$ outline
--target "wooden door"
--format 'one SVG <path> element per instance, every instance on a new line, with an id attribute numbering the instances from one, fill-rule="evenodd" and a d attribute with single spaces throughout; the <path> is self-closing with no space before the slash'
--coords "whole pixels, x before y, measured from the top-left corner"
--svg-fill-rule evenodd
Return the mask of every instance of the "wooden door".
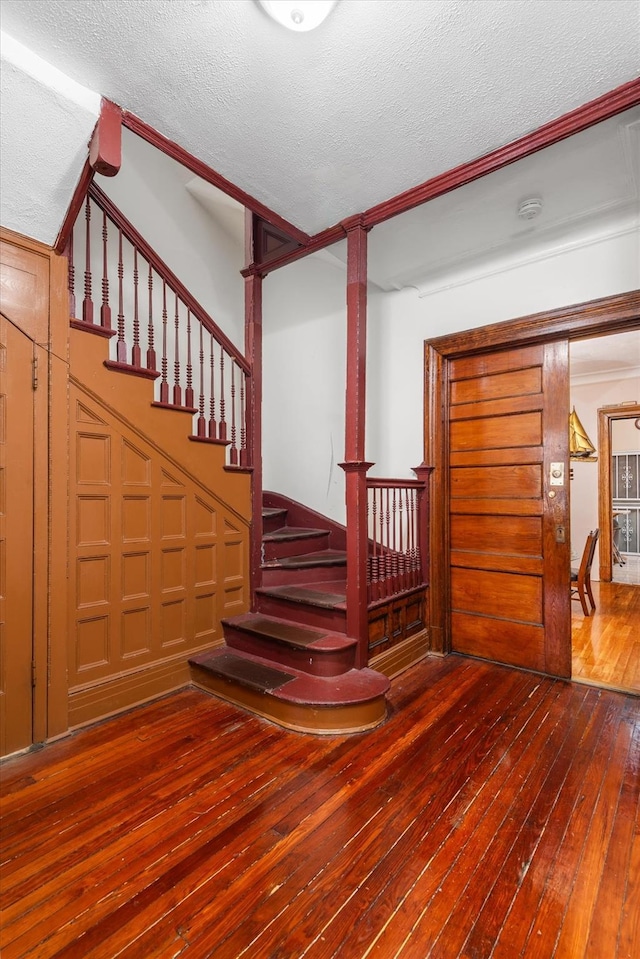
<path id="1" fill-rule="evenodd" d="M 570 561 L 567 484 L 569 480 L 568 435 L 569 388 L 567 340 L 544 344 L 454 359 L 449 364 L 449 465 L 451 641 L 455 651 L 561 676 L 571 676 L 569 579 Z"/>
<path id="2" fill-rule="evenodd" d="M 4 317 L 0 316 L 0 695 L 0 755 L 5 755 L 30 745 L 32 740 L 33 582 L 33 479 L 34 443 L 33 342 Z"/>

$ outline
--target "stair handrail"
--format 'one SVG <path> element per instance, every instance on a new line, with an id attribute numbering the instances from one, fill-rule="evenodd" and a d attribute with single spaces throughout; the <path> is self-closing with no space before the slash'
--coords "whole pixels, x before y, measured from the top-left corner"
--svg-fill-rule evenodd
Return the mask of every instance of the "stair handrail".
<path id="1" fill-rule="evenodd" d="M 193 315 L 224 349 L 227 353 L 248 376 L 252 375 L 251 365 L 244 356 L 193 296 L 176 275 L 114 203 L 93 181 L 89 186 L 88 194 L 102 211 L 130 242 L 146 259 L 171 290 L 177 295 Z"/>

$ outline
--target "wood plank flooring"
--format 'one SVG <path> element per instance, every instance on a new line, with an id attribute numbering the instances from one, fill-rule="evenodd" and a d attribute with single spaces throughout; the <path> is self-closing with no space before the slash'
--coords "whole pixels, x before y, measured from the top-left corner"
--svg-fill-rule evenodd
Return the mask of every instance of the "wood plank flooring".
<path id="1" fill-rule="evenodd" d="M 640 693 L 640 586 L 615 583 L 592 582 L 596 611 L 588 617 L 584 616 L 580 603 L 572 601 L 572 678 L 608 685 L 613 687 Z"/>
<path id="2" fill-rule="evenodd" d="M 316 738 L 284 730 L 189 688 L 2 765 L 2 959 L 25 957 L 236 959 L 392 959 L 514 959 L 521 956 L 542 959 L 636 959 L 640 954 L 640 699 L 591 686 L 567 683 L 456 656 L 425 661 L 393 681 L 389 721 L 366 735 Z"/>

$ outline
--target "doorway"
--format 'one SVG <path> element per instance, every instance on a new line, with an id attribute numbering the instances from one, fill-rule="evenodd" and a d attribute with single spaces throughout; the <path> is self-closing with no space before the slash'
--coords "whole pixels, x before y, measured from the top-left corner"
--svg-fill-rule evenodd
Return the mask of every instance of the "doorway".
<path id="1" fill-rule="evenodd" d="M 452 365 L 457 359 L 495 353 L 509 348 L 556 343 L 640 328 L 640 295 L 637 291 L 563 309 L 436 338 L 425 343 L 425 461 L 435 467 L 432 488 L 430 536 L 430 630 L 432 650 L 445 653 L 455 650 L 452 640 L 453 601 L 451 528 L 452 500 L 450 468 L 450 447 L 451 419 L 450 384 Z M 546 661 L 544 671 L 561 676 L 571 676 L 570 596 L 568 550 L 565 563 L 562 542 L 563 522 L 546 522 L 544 565 L 548 570 L 542 573 L 542 591 L 549 599 L 554 612 L 542 623 Z M 554 463 L 563 463 L 567 476 L 569 467 L 569 434 L 567 421 L 560 445 L 554 448 L 557 436 L 544 437 L 543 445 Z M 568 390 L 562 401 L 563 410 L 568 408 Z M 482 651 L 467 649 L 467 653 L 482 655 Z M 541 482 L 550 482 L 547 469 Z M 564 372 L 568 379 L 568 362 Z"/>

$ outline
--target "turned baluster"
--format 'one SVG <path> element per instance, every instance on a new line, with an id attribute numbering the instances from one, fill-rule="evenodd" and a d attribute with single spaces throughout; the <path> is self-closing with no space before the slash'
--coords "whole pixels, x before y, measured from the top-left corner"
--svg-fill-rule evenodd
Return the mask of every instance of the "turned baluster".
<path id="1" fill-rule="evenodd" d="M 181 406 L 182 400 L 182 393 L 180 383 L 180 368 L 179 345 L 179 312 L 178 297 L 176 292 L 175 297 L 175 312 L 174 323 L 175 329 L 174 352 L 174 375 L 173 398 L 173 404 L 177 406 Z"/>
<path id="2" fill-rule="evenodd" d="M 203 332 L 203 327 L 200 322 L 199 336 L 200 344 L 199 354 L 200 376 L 199 414 L 197 422 L 197 433 L 198 437 L 206 437 L 205 405 L 204 384 L 204 355 Z"/>
<path id="3" fill-rule="evenodd" d="M 139 288 L 138 255 L 137 250 L 134 246 L 133 282 L 134 280 L 134 308 L 133 331 L 132 364 L 136 367 L 141 367 L 140 331 L 139 314 Z"/>
<path id="4" fill-rule="evenodd" d="M 67 248 L 68 266 L 68 282 L 69 304 L 69 313 L 71 318 L 75 319 L 76 313 L 75 280 L 74 254 L 73 243 L 73 229 L 69 236 L 69 240 Z"/>
<path id="5" fill-rule="evenodd" d="M 154 345 L 153 303 L 153 274 L 151 265 L 149 262 L 148 273 L 149 307 L 148 318 L 148 338 L 147 361 L 147 369 L 157 371 L 156 362 L 156 353 Z"/>
<path id="6" fill-rule="evenodd" d="M 193 408 L 194 404 L 194 392 L 192 382 L 192 376 L 193 372 L 192 367 L 191 340 L 191 312 L 188 308 L 187 313 L 187 352 L 186 375 L 185 406 Z"/>
<path id="7" fill-rule="evenodd" d="M 119 228 L 118 261 L 118 314 L 117 323 L 118 335 L 116 349 L 116 358 L 119 363 L 127 363 L 127 354 L 125 338 L 125 326 L 123 300 L 123 275 L 122 230 Z"/>
<path id="8" fill-rule="evenodd" d="M 226 441 L 227 437 L 227 426 L 225 414 L 226 407 L 224 387 L 224 351 L 221 347 L 220 352 L 220 398 L 219 409 L 220 413 L 219 428 L 219 439 Z"/>
<path id="9" fill-rule="evenodd" d="M 109 302 L 108 256 L 108 225 L 106 213 L 103 212 L 102 237 L 103 256 L 102 259 L 102 302 L 100 312 L 100 318 L 101 326 L 105 329 L 111 329 L 111 310 Z"/>
<path id="10" fill-rule="evenodd" d="M 209 438 L 216 439 L 215 405 L 214 378 L 214 340 L 213 335 L 210 335 L 210 389 L 209 414 Z"/>
<path id="11" fill-rule="evenodd" d="M 240 466 L 246 466 L 248 462 L 248 455 L 246 439 L 246 407 L 245 402 L 246 380 L 246 374 L 241 370 L 240 401 Z"/>
<path id="12" fill-rule="evenodd" d="M 86 250 L 84 280 L 83 321 L 89 324 L 93 324 L 92 280 L 91 267 L 91 229 L 90 225 L 91 215 L 90 201 L 87 195 L 85 207 L 86 237 Z"/>
<path id="13" fill-rule="evenodd" d="M 231 363 L 231 387 L 230 391 L 231 403 L 231 435 L 230 458 L 229 460 L 231 465 L 237 465 L 238 461 L 238 454 L 236 442 L 236 426 L 235 403 L 236 390 L 235 383 L 235 362 Z"/>
<path id="14" fill-rule="evenodd" d="M 162 297 L 162 351 L 161 370 L 160 403 L 169 404 L 169 389 L 167 376 L 168 370 L 167 345 L 167 328 L 168 320 L 166 298 L 166 282 L 163 278 Z"/>

